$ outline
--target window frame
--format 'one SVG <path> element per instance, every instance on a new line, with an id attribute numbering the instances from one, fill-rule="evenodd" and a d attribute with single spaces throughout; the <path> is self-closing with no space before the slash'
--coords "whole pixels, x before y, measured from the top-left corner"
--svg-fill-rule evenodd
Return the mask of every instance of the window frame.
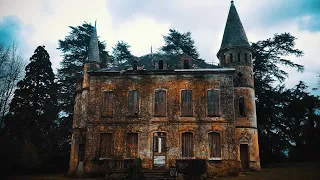
<path id="1" fill-rule="evenodd" d="M 154 91 L 154 95 L 153 104 L 154 102 L 153 109 L 153 113 L 154 117 L 166 117 L 167 115 L 167 90 L 165 89 L 155 89 Z M 164 106 L 164 111 L 163 109 L 164 113 L 162 115 L 161 113 L 161 109 L 160 111 L 159 109 L 160 113 L 158 111 L 156 114 L 156 93 L 158 92 L 162 92 L 166 93 L 164 95 L 165 99 Z"/>
<path id="2" fill-rule="evenodd" d="M 125 143 L 125 159 L 134 159 L 139 157 L 139 133 L 135 132 L 127 132 L 125 138 L 126 136 Z M 132 156 L 131 151 L 130 154 L 130 158 L 128 155 L 128 149 L 130 149 L 130 152 L 132 147 L 130 147 L 130 145 L 128 143 L 128 136 L 132 134 L 133 135 L 136 135 L 137 140 L 136 147 L 134 147 L 136 155 L 137 156 Z M 134 138 L 135 140 L 135 137 Z"/>
<path id="3" fill-rule="evenodd" d="M 113 134 L 108 132 L 102 132 L 104 133 L 100 133 L 99 136 L 99 150 L 98 148 L 99 154 L 99 158 L 100 160 L 107 159 L 111 159 L 113 155 L 114 151 L 113 153 L 114 147 L 113 141 L 114 142 Z M 102 143 L 102 137 L 105 133 L 105 135 L 110 135 L 111 137 L 110 147 L 109 146 L 110 150 L 110 157 L 108 157 L 107 152 L 107 148 L 105 148 L 105 157 L 101 157 Z M 108 143 L 105 144 L 105 145 L 106 146 Z"/>
<path id="4" fill-rule="evenodd" d="M 195 139 L 194 132 L 186 131 L 187 132 L 182 132 L 181 135 L 181 158 L 184 159 L 194 159 L 195 157 L 195 142 L 194 137 Z M 184 134 L 189 134 L 193 137 L 191 139 L 192 141 L 191 146 L 192 148 L 191 153 L 192 151 L 192 156 L 185 156 L 183 155 L 187 153 L 184 153 Z"/>
<path id="5" fill-rule="evenodd" d="M 207 106 L 206 110 L 207 112 L 207 117 L 221 117 L 221 90 L 216 88 L 211 88 L 213 89 L 207 89 L 207 95 L 206 93 L 207 99 L 207 104 L 206 102 Z M 209 114 L 209 91 L 217 91 L 218 93 L 218 113 L 214 114 Z"/>
<path id="6" fill-rule="evenodd" d="M 115 91 L 113 90 L 105 90 L 104 92 L 103 90 L 103 95 L 102 110 L 102 115 L 105 117 L 112 117 L 114 116 L 115 108 L 114 104 L 112 103 L 111 102 L 111 107 L 112 109 L 110 114 L 107 113 L 106 108 L 105 93 L 112 93 L 113 97 L 112 96 L 114 102 L 115 100 Z"/>
<path id="7" fill-rule="evenodd" d="M 193 117 L 194 115 L 194 111 L 193 113 L 194 109 L 193 94 L 193 90 L 189 89 L 181 89 L 180 92 L 180 105 L 181 117 Z M 183 92 L 186 91 L 192 92 L 191 93 L 191 102 L 189 102 L 191 107 L 190 106 L 191 111 L 190 109 L 191 112 L 189 114 L 185 114 L 184 112 L 183 99 Z"/>
<path id="8" fill-rule="evenodd" d="M 140 114 L 140 93 L 138 89 L 130 89 L 128 92 L 128 100 L 127 109 L 128 117 L 138 117 Z M 131 106 L 130 100 L 131 100 L 130 96 L 131 98 L 130 93 L 133 92 L 137 92 L 137 96 L 136 109 L 134 107 L 134 102 L 132 102 L 132 113 L 130 108 Z M 137 110 L 137 111 L 135 114 L 134 111 Z"/>
<path id="9" fill-rule="evenodd" d="M 222 132 L 218 131 L 211 131 L 207 133 L 208 137 L 208 160 L 222 160 Z M 212 151 L 210 145 L 210 139 L 211 141 L 210 136 L 212 134 L 218 134 L 219 136 L 219 140 L 220 152 L 219 150 L 220 154 L 220 157 L 216 156 L 218 157 L 211 157 L 211 153 Z"/>

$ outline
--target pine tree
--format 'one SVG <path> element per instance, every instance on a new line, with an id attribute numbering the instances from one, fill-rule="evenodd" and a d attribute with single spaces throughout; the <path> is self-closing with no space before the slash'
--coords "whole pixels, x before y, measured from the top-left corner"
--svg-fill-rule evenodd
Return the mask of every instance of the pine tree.
<path id="1" fill-rule="evenodd" d="M 31 153 L 34 157 L 47 155 L 52 148 L 49 147 L 53 145 L 52 138 L 52 133 L 51 131 L 54 125 L 55 120 L 57 120 L 57 93 L 54 73 L 51 67 L 50 57 L 43 45 L 39 47 L 34 51 L 34 55 L 30 58 L 30 62 L 25 69 L 26 73 L 24 79 L 18 82 L 18 87 L 15 91 L 5 123 L 8 134 L 14 140 L 20 143 L 21 149 L 31 149 L 27 147 L 37 147 L 36 152 L 22 151 L 20 157 L 28 157 Z M 36 163 L 40 165 L 42 163 L 38 162 Z M 43 157 L 42 160 L 46 160 Z"/>
<path id="2" fill-rule="evenodd" d="M 130 51 L 129 49 L 131 46 L 127 43 L 123 41 L 118 41 L 116 45 L 113 48 L 113 52 L 112 52 L 114 57 L 117 62 L 117 64 L 121 66 L 122 67 L 126 65 L 132 66 L 133 61 L 133 56 Z"/>
<path id="3" fill-rule="evenodd" d="M 174 29 L 170 29 L 168 34 L 167 36 L 163 36 L 165 43 L 166 44 L 162 47 L 161 48 L 162 51 L 168 54 L 175 54 L 175 55 L 179 54 L 183 54 L 183 53 L 188 55 L 195 59 L 197 59 L 199 58 L 199 54 L 195 45 L 194 41 L 191 36 L 191 32 L 184 33 L 180 33 L 180 32 Z"/>

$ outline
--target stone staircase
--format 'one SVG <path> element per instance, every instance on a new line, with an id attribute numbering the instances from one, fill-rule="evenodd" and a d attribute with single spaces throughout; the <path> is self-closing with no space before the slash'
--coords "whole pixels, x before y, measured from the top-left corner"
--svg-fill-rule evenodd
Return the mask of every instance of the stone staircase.
<path id="1" fill-rule="evenodd" d="M 165 170 L 167 169 L 163 170 L 145 170 L 141 171 L 143 172 L 143 178 L 140 179 L 142 180 L 171 180 L 170 178 L 170 174 L 169 170 Z"/>

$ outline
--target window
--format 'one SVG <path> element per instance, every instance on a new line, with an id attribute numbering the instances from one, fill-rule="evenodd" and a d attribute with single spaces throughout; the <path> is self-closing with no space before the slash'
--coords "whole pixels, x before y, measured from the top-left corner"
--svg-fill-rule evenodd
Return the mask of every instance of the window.
<path id="1" fill-rule="evenodd" d="M 245 53 L 245 62 L 248 62 L 247 55 L 247 53 Z"/>
<path id="2" fill-rule="evenodd" d="M 250 59 L 249 59 L 251 63 L 252 59 L 252 55 L 250 53 Z"/>
<path id="3" fill-rule="evenodd" d="M 192 98 L 192 90 L 182 90 L 181 93 L 182 93 L 181 98 L 181 108 L 182 116 L 184 116 L 189 117 L 193 115 Z"/>
<path id="4" fill-rule="evenodd" d="M 244 99 L 245 98 L 241 97 L 239 99 L 239 115 L 241 116 L 245 116 L 245 110 L 244 103 Z"/>
<path id="5" fill-rule="evenodd" d="M 193 134 L 190 132 L 186 132 L 182 134 L 182 157 L 192 157 L 194 156 L 193 147 L 194 147 L 193 140 Z"/>
<path id="6" fill-rule="evenodd" d="M 230 55 L 230 62 L 233 62 L 233 56 L 231 52 Z"/>
<path id="7" fill-rule="evenodd" d="M 159 69 L 162 70 L 163 68 L 163 63 L 164 65 L 163 60 L 159 60 Z"/>
<path id="8" fill-rule="evenodd" d="M 156 116 L 166 116 L 166 91 L 164 90 L 156 90 L 155 93 L 155 97 L 154 114 Z"/>
<path id="9" fill-rule="evenodd" d="M 207 104 L 208 112 L 208 116 L 219 116 L 220 114 L 220 91 L 216 89 L 217 90 L 208 90 L 207 93 L 207 100 L 208 100 Z"/>
<path id="10" fill-rule="evenodd" d="M 85 151 L 85 145 L 83 144 L 79 144 L 79 162 L 83 162 L 84 161 Z"/>
<path id="11" fill-rule="evenodd" d="M 102 94 L 104 94 L 103 109 L 103 114 L 106 116 L 112 116 L 114 111 L 114 91 L 106 91 Z"/>
<path id="12" fill-rule="evenodd" d="M 214 132 L 210 132 L 208 138 L 209 136 L 209 146 L 210 154 L 210 158 L 221 158 L 221 152 L 220 137 L 220 133 Z"/>
<path id="13" fill-rule="evenodd" d="M 190 69 L 190 65 L 188 61 L 189 60 L 184 60 L 184 69 Z"/>
<path id="14" fill-rule="evenodd" d="M 135 59 L 133 62 L 133 70 L 137 70 L 137 65 L 138 63 Z"/>
<path id="15" fill-rule="evenodd" d="M 126 157 L 129 158 L 133 158 L 137 157 L 138 153 L 138 134 L 136 133 L 127 133 L 126 144 Z"/>
<path id="16" fill-rule="evenodd" d="M 104 134 L 100 134 L 100 158 L 110 158 L 112 154 L 112 134 L 110 133 L 102 133 Z"/>
<path id="17" fill-rule="evenodd" d="M 129 99 L 128 108 L 128 112 L 130 116 L 138 116 L 139 112 L 139 103 L 138 105 L 139 99 L 139 92 L 136 90 L 130 90 L 129 93 Z"/>
<path id="18" fill-rule="evenodd" d="M 240 53 L 238 53 L 238 62 L 241 62 L 240 55 Z"/>

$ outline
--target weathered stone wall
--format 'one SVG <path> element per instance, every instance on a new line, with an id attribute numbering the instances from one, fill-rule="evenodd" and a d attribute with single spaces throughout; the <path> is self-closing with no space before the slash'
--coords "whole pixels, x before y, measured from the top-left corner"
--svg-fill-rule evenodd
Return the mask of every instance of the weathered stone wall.
<path id="1" fill-rule="evenodd" d="M 228 171 L 235 167 L 235 162 L 237 158 L 237 151 L 235 135 L 232 76 L 233 70 L 228 73 L 210 72 L 193 73 L 185 72 L 176 73 L 172 71 L 166 74 L 162 73 L 158 74 L 154 72 L 149 74 L 143 74 L 143 72 L 132 74 L 91 74 L 90 79 L 90 83 L 88 115 L 85 162 L 85 172 L 91 172 L 98 169 L 92 161 L 98 155 L 99 151 L 100 133 L 113 133 L 113 156 L 116 158 L 125 158 L 125 143 L 126 133 L 134 132 L 139 134 L 139 142 L 138 147 L 139 157 L 143 159 L 143 168 L 152 168 L 152 137 L 154 132 L 166 132 L 167 137 L 166 168 L 175 164 L 175 159 L 181 158 L 181 137 L 183 132 L 192 132 L 194 137 L 194 158 L 208 159 L 209 155 L 208 132 L 221 132 L 221 138 L 222 160 L 215 161 L 215 164 L 219 164 L 220 168 L 212 168 L 211 172 L 217 174 Z M 220 89 L 221 96 L 220 101 L 221 117 L 207 117 L 207 89 Z M 167 117 L 154 117 L 154 93 L 156 89 L 165 89 L 167 93 Z M 191 89 L 193 93 L 193 117 L 181 117 L 181 89 Z M 103 98 L 103 92 L 107 90 L 113 90 L 115 94 L 114 108 L 114 117 L 104 117 L 102 108 Z M 139 113 L 138 117 L 129 117 L 127 112 L 128 104 L 128 90 L 135 89 L 139 91 Z"/>

